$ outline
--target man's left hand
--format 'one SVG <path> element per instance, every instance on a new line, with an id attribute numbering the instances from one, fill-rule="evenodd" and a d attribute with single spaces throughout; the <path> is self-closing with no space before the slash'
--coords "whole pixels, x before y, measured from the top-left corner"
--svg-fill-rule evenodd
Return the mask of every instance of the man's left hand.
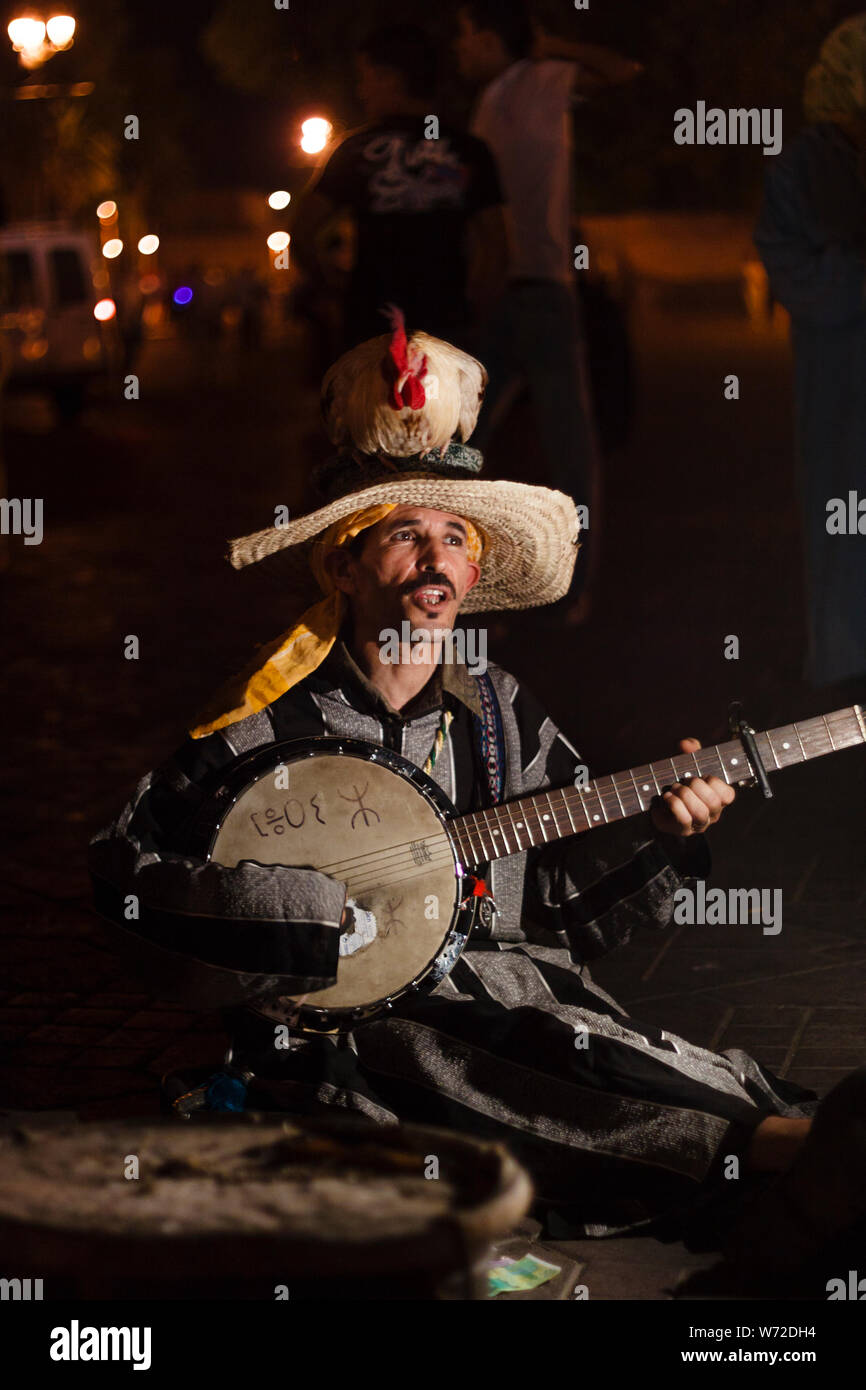
<path id="1" fill-rule="evenodd" d="M 704 833 L 709 826 L 718 820 L 724 808 L 736 799 L 734 789 L 717 776 L 704 779 L 696 777 L 687 782 L 673 784 L 652 807 L 650 813 L 653 825 L 662 833 L 686 837 L 691 835 Z M 692 754 L 702 747 L 697 739 L 684 739 L 679 742 L 679 751 Z"/>

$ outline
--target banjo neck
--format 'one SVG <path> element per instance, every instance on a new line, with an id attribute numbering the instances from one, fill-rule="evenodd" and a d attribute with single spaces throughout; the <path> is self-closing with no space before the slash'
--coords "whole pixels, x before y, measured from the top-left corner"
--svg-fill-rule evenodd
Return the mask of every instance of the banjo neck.
<path id="1" fill-rule="evenodd" d="M 654 798 L 674 782 L 717 776 L 730 785 L 750 780 L 754 773 L 742 742 L 738 739 L 595 779 L 584 787 L 549 789 L 494 807 L 452 818 L 448 823 L 466 863 L 488 862 L 648 811 Z M 755 741 L 760 759 L 770 772 L 866 742 L 866 720 L 859 704 L 826 715 L 756 734 Z"/>

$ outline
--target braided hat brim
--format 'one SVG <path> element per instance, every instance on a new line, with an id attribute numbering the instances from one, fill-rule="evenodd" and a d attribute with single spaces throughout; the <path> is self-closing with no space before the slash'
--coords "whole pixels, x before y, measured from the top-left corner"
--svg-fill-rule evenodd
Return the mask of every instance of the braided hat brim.
<path id="1" fill-rule="evenodd" d="M 321 595 L 309 566 L 309 551 L 317 536 L 333 524 L 359 509 L 381 503 L 414 504 L 464 517 L 482 528 L 489 542 L 481 566 L 481 578 L 460 606 L 463 613 L 524 609 L 555 602 L 569 590 L 578 548 L 579 518 L 572 498 L 559 491 L 517 482 L 442 478 L 422 472 L 401 474 L 347 494 L 283 526 L 268 528 L 230 542 L 229 561 L 238 570 L 285 550 L 284 581 L 300 598 L 312 600 Z"/>

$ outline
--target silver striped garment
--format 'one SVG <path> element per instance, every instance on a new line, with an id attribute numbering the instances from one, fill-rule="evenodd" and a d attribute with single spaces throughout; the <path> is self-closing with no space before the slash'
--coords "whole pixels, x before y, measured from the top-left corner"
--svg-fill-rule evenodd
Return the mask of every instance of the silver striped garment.
<path id="1" fill-rule="evenodd" d="M 186 825 L 238 755 L 279 740 L 325 733 L 365 739 L 394 749 L 421 766 L 431 750 L 444 702 L 455 716 L 432 775 L 461 814 L 490 804 L 472 717 L 481 713 L 476 681 L 460 666 L 442 665 L 417 697 L 398 714 L 366 679 L 341 641 L 320 668 L 268 709 L 202 741 L 188 740 L 166 764 L 143 780 L 117 820 L 92 840 L 90 863 L 98 909 L 128 937 L 132 932 L 167 991 L 201 1007 L 222 1006 L 237 1055 L 257 1074 L 258 1101 L 309 1114 L 337 1107 L 385 1124 L 401 1120 L 441 1125 L 504 1141 L 533 1173 L 540 1201 L 566 1210 L 575 1229 L 593 1235 L 625 1229 L 722 1192 L 724 1159 L 742 1151 L 763 1116 L 811 1114 L 813 1094 L 781 1081 L 740 1050 L 714 1054 L 633 1018 L 592 981 L 587 962 L 625 944 L 639 928 L 663 929 L 671 922 L 674 892 L 691 876 L 706 876 L 709 860 L 703 836 L 682 841 L 656 835 L 647 814 L 493 863 L 486 875 L 499 909 L 489 930 L 478 929 L 451 974 L 430 994 L 338 1039 L 294 1036 L 289 1050 L 274 1050 L 275 1024 L 287 1016 L 280 997 L 324 987 L 335 980 L 345 887 L 316 872 L 247 863 L 233 869 L 198 863 L 184 852 Z M 506 754 L 505 799 L 572 782 L 580 756 L 523 685 L 493 664 L 488 668 L 500 703 Z M 131 894 L 138 900 L 138 920 L 123 909 Z"/>

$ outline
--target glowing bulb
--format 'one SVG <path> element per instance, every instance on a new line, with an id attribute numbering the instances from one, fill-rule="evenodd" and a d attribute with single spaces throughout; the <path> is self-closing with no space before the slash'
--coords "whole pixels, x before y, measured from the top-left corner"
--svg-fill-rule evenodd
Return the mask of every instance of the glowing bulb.
<path id="1" fill-rule="evenodd" d="M 38 49 L 44 41 L 46 29 L 44 22 L 31 18 L 19 18 L 11 21 L 7 27 L 7 32 L 15 50 L 33 51 Z"/>
<path id="2" fill-rule="evenodd" d="M 302 138 L 300 144 L 303 151 L 307 153 L 317 153 L 323 150 L 327 144 L 332 130 L 332 124 L 323 118 L 315 117 L 305 120 L 302 124 Z"/>
<path id="3" fill-rule="evenodd" d="M 47 23 L 47 32 L 49 40 L 56 48 L 61 49 L 68 46 L 71 42 L 75 31 L 76 25 L 74 18 L 68 15 L 57 15 L 50 18 Z"/>
<path id="4" fill-rule="evenodd" d="M 154 234 L 147 234 L 140 239 L 138 243 L 138 249 L 142 254 L 147 255 L 153 254 L 159 248 L 159 237 Z"/>
<path id="5" fill-rule="evenodd" d="M 123 249 L 123 243 L 121 239 L 117 238 L 111 238 L 105 242 L 102 248 L 102 255 L 108 259 L 113 259 L 119 256 Z"/>
<path id="6" fill-rule="evenodd" d="M 97 217 L 102 221 L 108 221 L 116 215 L 117 211 L 117 205 L 115 201 L 111 200 L 105 200 L 99 204 L 96 210 Z"/>
<path id="7" fill-rule="evenodd" d="M 270 250 L 275 252 L 279 252 L 285 249 L 289 245 L 290 237 L 288 233 L 284 231 L 277 231 L 270 234 L 267 239 L 267 244 Z"/>
<path id="8" fill-rule="evenodd" d="M 269 206 L 275 210 L 281 210 L 288 206 L 291 199 L 290 193 L 284 190 L 274 191 L 269 197 L 268 202 Z"/>
<path id="9" fill-rule="evenodd" d="M 110 298 L 106 298 L 97 302 L 93 310 L 94 316 L 97 320 L 102 322 L 107 321 L 114 317 L 116 312 L 116 306 L 114 300 Z"/>
<path id="10" fill-rule="evenodd" d="M 20 350 L 21 356 L 28 360 L 37 360 L 45 356 L 48 350 L 48 341 L 44 338 L 30 339 L 21 344 Z"/>

